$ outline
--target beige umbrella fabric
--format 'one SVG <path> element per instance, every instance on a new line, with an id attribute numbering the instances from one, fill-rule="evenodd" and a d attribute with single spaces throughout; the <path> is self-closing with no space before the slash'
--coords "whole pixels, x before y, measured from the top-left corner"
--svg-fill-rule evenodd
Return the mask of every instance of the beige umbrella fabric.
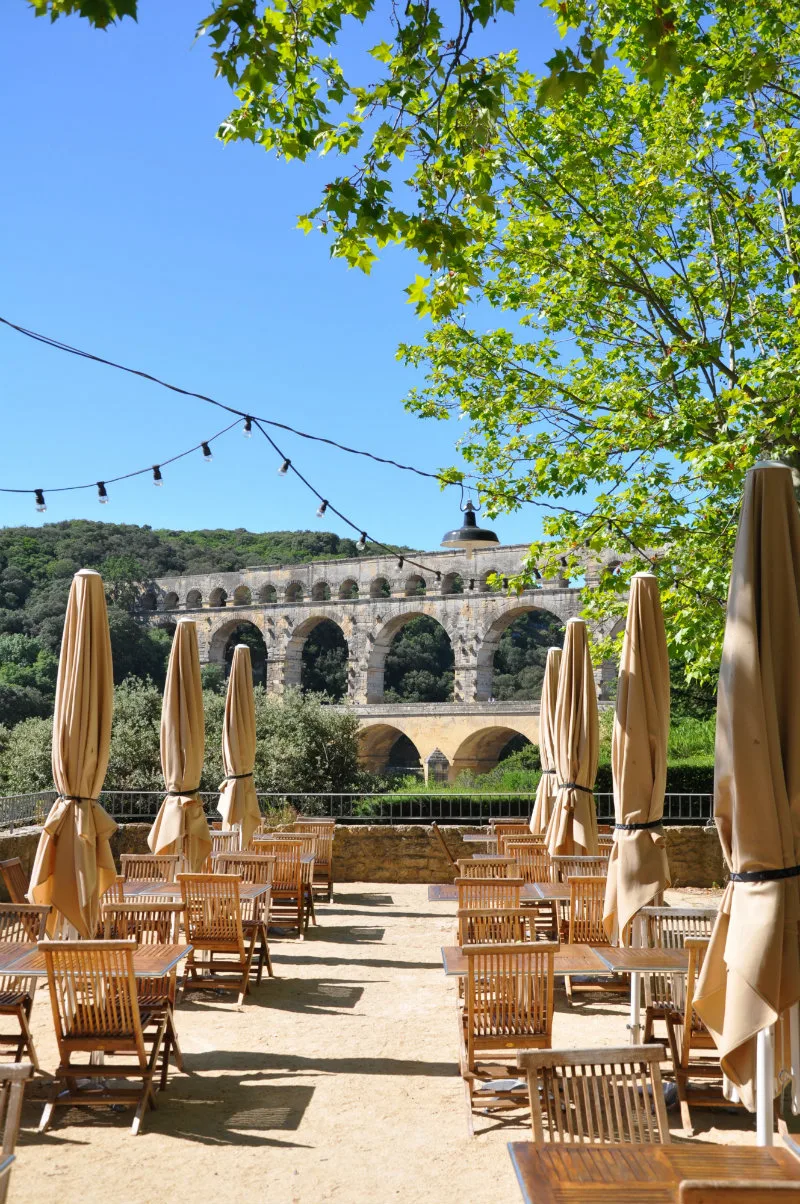
<path id="1" fill-rule="evenodd" d="M 161 762 L 167 793 L 148 837 L 148 843 L 152 853 L 183 856 L 188 872 L 199 873 L 211 849 L 211 839 L 203 807 L 198 795 L 204 755 L 204 719 L 198 643 L 195 622 L 182 619 L 177 625 L 170 655 L 162 707 L 161 728 Z"/>
<path id="2" fill-rule="evenodd" d="M 604 927 L 611 940 L 616 932 L 623 934 L 634 915 L 670 884 L 662 820 L 666 777 L 670 690 L 667 645 L 657 580 L 653 574 L 639 573 L 631 578 L 627 619 L 621 654 L 611 755 L 616 823 L 605 894 Z"/>
<path id="3" fill-rule="evenodd" d="M 546 844 L 550 855 L 596 855 L 598 850 L 597 823 L 593 789 L 598 764 L 599 736 L 596 692 L 585 621 L 571 618 L 567 623 L 559 677 L 554 719 L 554 746 L 557 794 L 546 835 Z"/>
<path id="4" fill-rule="evenodd" d="M 748 1110 L 755 1110 L 756 1033 L 775 1023 L 800 997 L 800 737 L 800 518 L 788 467 L 761 463 L 747 474 L 734 556 L 719 682 L 715 760 L 715 819 L 726 861 L 731 871 L 698 984 L 694 1006 L 714 1037 L 724 1070 Z M 779 1028 L 775 1060 L 776 1077 L 789 1068 L 789 1041 Z"/>
<path id="5" fill-rule="evenodd" d="M 218 808 L 223 818 L 224 828 L 239 826 L 241 834 L 241 848 L 246 850 L 261 820 L 253 775 L 256 751 L 255 709 L 250 648 L 245 645 L 237 645 L 234 650 L 227 690 L 222 736 L 222 749 L 223 765 L 226 777 L 220 787 L 220 797 Z"/>
<path id="6" fill-rule="evenodd" d="M 553 724 L 562 651 L 556 647 L 551 647 L 547 654 L 541 693 L 539 725 L 539 747 L 542 772 L 538 785 L 530 823 L 530 831 L 534 834 L 545 833 L 556 798 L 556 778 Z"/>
<path id="7" fill-rule="evenodd" d="M 108 763 L 113 705 L 113 674 L 107 612 L 102 579 L 98 573 L 82 569 L 73 579 L 66 612 L 57 681 L 53 727 L 52 762 L 53 779 L 59 795 L 44 824 L 32 872 L 29 897 L 36 904 L 51 904 L 74 928 L 80 937 L 91 939 L 96 935 L 100 897 L 117 876 L 109 841 L 117 826 L 96 801 L 103 784 Z"/>

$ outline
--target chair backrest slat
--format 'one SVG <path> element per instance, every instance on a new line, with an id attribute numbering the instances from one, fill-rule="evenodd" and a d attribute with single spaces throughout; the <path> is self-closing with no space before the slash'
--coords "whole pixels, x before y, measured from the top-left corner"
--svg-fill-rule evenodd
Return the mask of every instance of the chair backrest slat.
<path id="1" fill-rule="evenodd" d="M 479 859 L 472 858 L 466 859 L 457 859 L 458 876 L 464 878 L 505 878 L 518 876 L 515 870 L 514 863 L 510 857 L 488 857 Z"/>
<path id="2" fill-rule="evenodd" d="M 544 844 L 529 842 L 520 842 L 507 840 L 505 844 L 507 855 L 513 858 L 517 865 L 519 874 L 528 882 L 535 882 L 546 883 L 550 881 L 551 873 L 551 860 L 548 852 Z"/>
<path id="3" fill-rule="evenodd" d="M 56 1034 L 62 1061 L 68 1060 L 69 1047 L 76 1042 L 83 1047 L 93 1039 L 113 1041 L 116 1049 L 136 1052 L 141 1066 L 147 1065 L 133 964 L 136 941 L 45 941 L 40 944 L 45 956 Z"/>
<path id="4" fill-rule="evenodd" d="M 518 908 L 521 904 L 521 892 L 524 881 L 520 878 L 457 878 L 455 882 L 457 889 L 459 909 L 477 909 Z"/>
<path id="5" fill-rule="evenodd" d="M 329 866 L 332 861 L 335 830 L 335 821 L 321 820 L 299 820 L 293 825 L 294 833 L 299 835 L 310 834 L 315 835 L 317 839 L 315 855 L 319 865 Z"/>
<path id="6" fill-rule="evenodd" d="M 276 839 L 271 838 L 253 838 L 253 848 L 255 852 L 275 857 L 273 884 L 276 890 L 293 891 L 300 890 L 302 865 L 300 860 L 302 853 L 302 838 L 292 840 Z"/>
<path id="7" fill-rule="evenodd" d="M 41 905 L 8 903 L 0 905 L 0 943 L 23 943 L 38 942 L 45 937 L 47 919 L 50 911 L 50 906 Z M 33 995 L 35 991 L 36 978 L 24 979 L 9 974 L 0 976 L 0 992 L 26 992 Z"/>
<path id="8" fill-rule="evenodd" d="M 609 944 L 603 923 L 603 917 L 606 881 L 605 877 L 569 877 L 568 882 L 570 890 L 569 915 L 569 934 L 568 939 L 570 943 Z"/>
<path id="9" fill-rule="evenodd" d="M 553 1005 L 553 956 L 558 947 L 555 943 L 538 942 L 525 944 L 464 944 L 462 951 L 467 960 L 466 996 L 466 1029 L 469 1065 L 474 1065 L 475 1056 L 483 1048 L 514 1050 L 537 1043 L 551 1044 Z"/>
<path id="10" fill-rule="evenodd" d="M 221 874 L 236 874 L 244 883 L 273 885 L 275 865 L 277 860 L 276 856 L 258 853 L 220 853 L 214 859 L 215 872 Z"/>
<path id="11" fill-rule="evenodd" d="M 669 1143 L 670 1136 L 659 1066 L 664 1051 L 658 1044 L 604 1049 L 572 1050 L 538 1050 L 519 1054 L 516 1063 L 527 1072 L 532 1109 L 531 1114 L 534 1143 L 563 1142 L 578 1144 Z"/>
<path id="12" fill-rule="evenodd" d="M 177 880 L 181 887 L 185 919 L 187 941 L 191 944 L 216 943 L 237 946 L 244 957 L 244 947 L 240 895 L 240 878 L 234 874 L 178 874 Z"/>
<path id="13" fill-rule="evenodd" d="M 122 876 L 126 881 L 130 880 L 174 882 L 180 858 L 176 855 L 151 855 L 123 854 L 120 858 Z"/>
<path id="14" fill-rule="evenodd" d="M 566 882 L 569 878 L 583 876 L 589 877 L 596 876 L 608 876 L 608 855 L 586 856 L 572 856 L 556 855 L 551 858 L 552 867 L 558 881 Z"/>
<path id="15" fill-rule="evenodd" d="M 457 912 L 458 931 L 457 936 L 459 945 L 500 943 L 509 944 L 517 942 L 530 943 L 535 940 L 534 920 L 536 915 L 532 909 L 516 907 L 501 909 L 464 909 Z"/>
<path id="16" fill-rule="evenodd" d="M 647 907 L 640 910 L 635 921 L 637 943 L 649 947 L 673 949 L 683 949 L 686 939 L 710 937 L 717 912 L 714 908 Z M 685 1005 L 685 993 L 686 979 L 684 974 L 651 974 L 644 977 L 645 1001 L 648 1007 L 673 1007 L 682 1012 Z"/>

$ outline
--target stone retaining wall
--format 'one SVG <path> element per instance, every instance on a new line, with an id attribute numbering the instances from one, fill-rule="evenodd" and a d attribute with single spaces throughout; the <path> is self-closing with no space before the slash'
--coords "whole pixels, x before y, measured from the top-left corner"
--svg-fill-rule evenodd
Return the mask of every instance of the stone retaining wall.
<path id="1" fill-rule="evenodd" d="M 339 882 L 431 883 L 452 881 L 453 872 L 439 845 L 433 828 L 428 825 L 340 825 L 336 827 L 334 850 L 334 880 Z M 693 827 L 667 827 L 665 831 L 673 886 L 707 887 L 722 884 L 727 876 L 716 830 Z M 14 833 L 0 834 L 0 859 L 20 857 L 26 872 L 30 873 L 39 837 L 39 829 L 24 829 Z M 144 853 L 149 852 L 146 841 L 149 824 L 120 825 L 111 844 L 117 862 L 121 853 Z M 480 832 L 481 828 L 447 825 L 439 828 L 454 859 L 470 857 L 482 847 L 463 841 L 464 834 Z M 6 898 L 0 882 L 0 893 Z"/>

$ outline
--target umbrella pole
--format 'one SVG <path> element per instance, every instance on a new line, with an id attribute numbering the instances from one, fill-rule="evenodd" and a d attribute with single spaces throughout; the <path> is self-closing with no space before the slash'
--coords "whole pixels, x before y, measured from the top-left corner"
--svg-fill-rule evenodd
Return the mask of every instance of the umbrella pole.
<path id="1" fill-rule="evenodd" d="M 773 1145 L 774 1133 L 773 1106 L 774 1076 L 774 1026 L 770 1026 L 757 1032 L 756 1061 L 756 1101 L 757 1147 L 769 1147 Z"/>

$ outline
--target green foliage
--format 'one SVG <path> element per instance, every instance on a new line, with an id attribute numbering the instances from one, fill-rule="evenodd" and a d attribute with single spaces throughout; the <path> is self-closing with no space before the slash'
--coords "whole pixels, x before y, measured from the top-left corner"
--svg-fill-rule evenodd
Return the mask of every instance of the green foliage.
<path id="1" fill-rule="evenodd" d="M 348 650 L 346 641 L 340 628 L 331 621 L 325 620 L 317 625 L 309 635 L 303 647 L 301 685 L 304 692 L 323 694 L 333 701 L 339 701 L 347 696 L 347 670 Z"/>
<path id="2" fill-rule="evenodd" d="M 384 695 L 386 702 L 442 702 L 451 700 L 454 680 L 453 654 L 449 639 L 443 628 L 433 618 L 422 617 L 411 620 L 400 629 L 385 658 Z"/>
<path id="3" fill-rule="evenodd" d="M 258 790 L 273 793 L 324 793 L 376 788 L 376 781 L 358 766 L 358 720 L 352 712 L 333 710 L 318 696 L 289 692 L 282 697 L 272 696 L 259 687 L 255 690 L 257 743 L 255 782 Z M 163 791 L 160 761 L 161 692 L 152 682 L 129 678 L 115 688 L 115 704 L 110 755 L 105 788 L 111 790 Z M 0 784 L 7 793 L 24 793 L 53 788 L 51 768 L 52 718 L 26 718 L 9 731 L 0 727 Z M 222 780 L 221 736 L 225 697 L 204 690 L 206 746 L 201 788 L 214 793 Z"/>
<path id="4" fill-rule="evenodd" d="M 52 22 L 60 16 L 75 14 L 85 18 L 93 25 L 100 29 L 104 29 L 127 16 L 136 19 L 137 11 L 137 0 L 27 0 L 33 8 L 36 16 L 49 15 Z"/>
<path id="5" fill-rule="evenodd" d="M 501 637 L 494 659 L 493 697 L 499 701 L 529 699 L 539 700 L 548 648 L 552 646 L 562 646 L 564 633 L 560 621 L 546 611 L 533 610 L 518 618 L 507 628 Z"/>

